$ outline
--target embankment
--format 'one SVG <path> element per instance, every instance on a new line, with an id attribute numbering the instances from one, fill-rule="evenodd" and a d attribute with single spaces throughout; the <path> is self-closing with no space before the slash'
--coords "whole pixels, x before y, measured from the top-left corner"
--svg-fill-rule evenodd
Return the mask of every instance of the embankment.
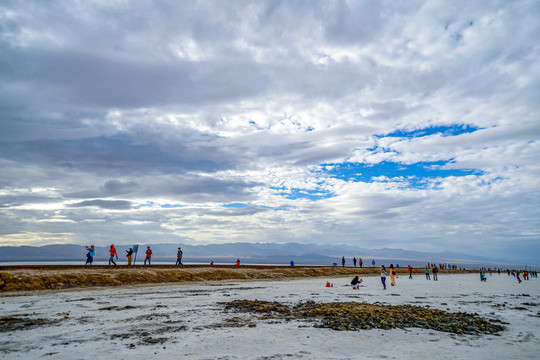
<path id="1" fill-rule="evenodd" d="M 0 293 L 24 291 L 47 290 L 60 290 L 64 289 L 145 284 L 175 283 L 237 280 L 258 280 L 271 279 L 275 280 L 314 277 L 365 276 L 375 276 L 379 274 L 379 267 L 356 268 L 352 267 L 298 266 L 293 267 L 283 266 L 258 266 L 244 265 L 240 266 L 204 265 L 187 265 L 178 267 L 166 265 L 140 266 L 86 266 L 48 265 L 46 266 L 8 266 L 0 267 L 0 283 L 3 287 Z M 407 276 L 407 268 L 398 268 L 397 272 L 398 276 Z M 440 270 L 440 273 L 459 273 L 465 271 L 449 270 Z M 423 275 L 423 269 L 413 269 L 416 276 Z"/>

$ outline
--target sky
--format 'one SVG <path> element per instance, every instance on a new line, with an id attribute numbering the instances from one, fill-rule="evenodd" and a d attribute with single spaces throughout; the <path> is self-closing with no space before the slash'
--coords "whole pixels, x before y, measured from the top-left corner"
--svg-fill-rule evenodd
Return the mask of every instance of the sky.
<path id="1" fill-rule="evenodd" d="M 0 1 L 0 246 L 60 244 L 161 243 L 201 244 L 239 242 L 346 244 L 368 248 L 396 248 L 432 252 L 453 251 L 538 265 L 540 250 L 540 2 L 536 1 L 249 1 L 9 1 Z"/>

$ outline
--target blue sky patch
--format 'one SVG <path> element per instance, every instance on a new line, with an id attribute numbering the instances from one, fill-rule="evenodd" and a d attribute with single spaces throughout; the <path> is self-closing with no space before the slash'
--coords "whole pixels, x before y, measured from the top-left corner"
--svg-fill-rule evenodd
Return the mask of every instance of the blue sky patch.
<path id="1" fill-rule="evenodd" d="M 185 207 L 185 205 L 177 204 L 161 204 L 160 207 L 163 208 L 178 208 Z"/>
<path id="2" fill-rule="evenodd" d="M 285 208 L 278 208 L 266 206 L 252 204 L 250 203 L 232 203 L 228 204 L 223 204 L 222 207 L 229 208 L 238 208 L 253 207 L 267 209 L 279 211 L 277 210 L 288 210 Z"/>
<path id="3" fill-rule="evenodd" d="M 481 128 L 468 125 L 454 125 L 450 126 L 441 126 L 431 127 L 409 131 L 403 130 L 396 130 L 390 133 L 383 135 L 375 135 L 379 138 L 388 137 L 399 137 L 412 138 L 428 136 L 436 134 L 442 134 L 442 136 L 455 136 L 468 133 L 472 133 L 481 129 Z"/>
<path id="4" fill-rule="evenodd" d="M 142 207 L 152 207 L 171 208 L 176 208 L 185 207 L 185 205 L 175 204 L 160 204 L 152 201 L 148 201 L 146 202 L 137 206 L 137 207 L 141 208 Z"/>
<path id="5" fill-rule="evenodd" d="M 251 205 L 240 203 L 229 203 L 231 204 L 226 204 L 222 205 L 222 207 L 231 208 L 242 208 L 250 206 Z"/>
<path id="6" fill-rule="evenodd" d="M 145 203 L 137 205 L 137 207 L 152 207 L 157 204 L 151 201 L 148 201 Z"/>
<path id="7" fill-rule="evenodd" d="M 391 179 L 396 178 L 402 178 L 410 183 L 411 187 L 421 187 L 436 178 L 443 178 L 453 176 L 480 175 L 484 172 L 477 169 L 442 169 L 446 165 L 452 163 L 452 159 L 447 161 L 422 162 L 411 164 L 404 164 L 392 162 L 383 162 L 375 164 L 355 163 L 329 164 L 322 164 L 321 167 L 323 173 L 333 178 L 338 178 L 345 181 L 360 182 L 366 182 L 381 181 L 376 179 L 383 176 Z"/>
<path id="8" fill-rule="evenodd" d="M 295 188 L 288 189 L 284 187 L 271 187 L 271 189 L 276 191 L 276 195 L 279 195 L 291 200 L 302 199 L 306 199 L 310 200 L 315 201 L 327 198 L 334 196 L 332 192 L 324 190 L 311 190 Z"/>
<path id="9" fill-rule="evenodd" d="M 410 164 L 404 164 L 392 162 L 381 162 L 376 164 L 354 163 L 350 162 L 337 164 L 322 164 L 312 174 L 322 177 L 337 178 L 347 182 L 399 182 L 402 189 L 417 189 L 436 188 L 441 183 L 440 179 L 453 176 L 457 177 L 471 175 L 481 175 L 485 173 L 477 169 L 445 169 L 444 166 L 453 163 L 452 159 L 445 161 L 421 162 Z M 324 181 L 319 182 L 321 189 L 308 189 L 277 187 L 271 187 L 275 194 L 291 200 L 304 199 L 315 201 L 328 198 L 335 196 L 333 192 L 322 188 Z M 234 203 L 227 206 L 230 207 L 242 207 L 248 205 L 242 204 Z"/>

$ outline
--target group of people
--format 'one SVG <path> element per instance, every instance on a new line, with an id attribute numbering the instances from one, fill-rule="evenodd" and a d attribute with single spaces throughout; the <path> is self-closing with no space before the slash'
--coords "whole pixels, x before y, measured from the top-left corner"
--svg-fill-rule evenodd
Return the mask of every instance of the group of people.
<path id="1" fill-rule="evenodd" d="M 391 286 L 396 286 L 396 272 L 393 264 L 392 263 L 389 267 L 388 272 L 385 266 L 381 264 L 380 275 L 381 280 L 383 287 L 383 289 L 386 290 L 386 278 L 388 274 L 390 277 L 390 282 Z M 360 280 L 358 276 L 356 276 L 351 280 L 351 285 L 353 289 L 359 289 L 360 284 L 362 283 L 362 279 L 361 278 Z M 412 269 L 409 265 L 409 274 L 410 278 L 412 278 L 411 273 L 412 275 Z"/>
<path id="2" fill-rule="evenodd" d="M 517 279 L 518 283 L 521 283 L 523 281 L 520 279 L 520 275 L 524 276 L 523 277 L 523 280 L 529 280 L 530 277 L 538 277 L 536 271 L 531 271 L 523 270 L 519 271 L 515 270 L 509 271 L 511 270 L 507 270 L 508 274 L 508 275 L 512 275 Z"/>
<path id="3" fill-rule="evenodd" d="M 432 267 L 431 269 L 434 281 L 438 281 L 437 272 L 438 274 L 438 269 L 435 265 L 435 267 Z M 426 280 L 430 280 L 431 279 L 430 277 L 429 266 L 426 266 L 424 269 L 425 274 L 426 278 Z"/>
<path id="4" fill-rule="evenodd" d="M 358 261 L 358 266 L 362 268 L 363 266 L 363 262 L 362 258 L 359 258 Z M 345 266 L 346 261 L 344 255 L 342 258 L 342 267 L 346 267 Z M 357 261 L 356 257 L 353 257 L 353 264 L 355 268 L 357 265 Z"/>
<path id="5" fill-rule="evenodd" d="M 383 289 L 386 290 L 386 278 L 389 274 L 391 282 L 391 286 L 396 286 L 396 272 L 393 264 L 390 264 L 388 271 L 384 265 L 381 265 L 380 274 L 381 281 L 383 286 Z M 434 282 L 439 280 L 437 275 L 439 270 L 435 264 L 428 264 L 424 269 L 426 280 L 431 280 L 430 273 L 430 267 Z M 353 289 L 358 289 L 360 284 L 363 281 L 358 279 L 357 275 L 351 282 Z M 413 279 L 413 268 L 408 264 L 408 269 L 409 279 Z M 344 256 L 342 259 L 342 264 L 344 267 L 345 261 Z M 446 267 L 452 269 L 457 269 L 457 267 L 451 266 Z M 374 264 L 375 260 L 371 263 Z M 353 258 L 354 263 L 355 258 Z M 399 267 L 399 265 L 396 266 Z"/>
<path id="6" fill-rule="evenodd" d="M 521 275 L 523 278 L 523 280 L 529 280 L 530 277 L 538 277 L 537 275 L 537 271 L 519 270 L 513 270 L 507 269 L 506 271 L 508 275 L 509 276 L 513 276 L 517 279 L 518 283 L 521 283 L 522 281 L 520 277 Z M 496 271 L 499 276 L 501 273 L 501 269 L 499 268 L 495 269 L 487 268 L 481 268 L 480 271 L 480 280 L 484 282 L 487 282 L 486 272 L 489 272 L 490 276 Z"/>
<path id="7" fill-rule="evenodd" d="M 380 274 L 381 282 L 384 290 L 387 290 L 386 284 L 387 274 L 390 278 L 390 286 L 396 286 L 396 271 L 393 264 L 390 264 L 388 271 L 384 265 L 381 265 Z M 357 276 L 351 281 L 351 285 L 353 289 L 359 289 L 360 283 L 363 281 Z M 436 266 L 432 268 L 433 280 L 436 281 L 438 280 L 437 276 L 438 270 Z M 426 275 L 426 279 L 431 280 L 428 267 L 427 265 L 424 269 Z M 409 279 L 412 279 L 413 269 L 409 264 L 408 269 Z"/>
<path id="8" fill-rule="evenodd" d="M 389 269 L 389 274 L 391 281 L 391 286 L 395 286 L 396 284 L 396 272 L 394 268 L 393 264 L 390 264 Z M 380 276 L 381 276 L 381 280 L 383 287 L 384 290 L 386 290 L 386 277 L 387 273 L 386 269 L 384 265 L 381 265 Z"/>
<path id="9" fill-rule="evenodd" d="M 394 268 L 393 264 L 390 264 L 388 271 L 384 265 L 381 265 L 380 274 L 381 282 L 384 290 L 387 289 L 386 285 L 386 281 L 387 275 L 390 276 L 391 286 L 396 286 L 396 272 Z M 523 280 L 529 280 L 529 277 L 538 277 L 536 271 L 523 271 L 507 270 L 508 275 L 513 275 L 517 280 L 520 284 L 522 281 L 520 276 L 523 276 Z M 427 264 L 429 265 L 424 267 L 424 272 L 427 280 L 431 280 L 430 273 L 430 268 L 434 281 L 438 281 L 438 274 L 439 268 L 434 264 Z M 357 276 L 351 280 L 351 285 L 353 289 L 359 289 L 360 283 L 363 281 Z M 409 279 L 412 279 L 413 268 L 408 264 L 408 269 Z M 480 271 L 480 277 L 481 281 L 487 281 L 484 271 Z M 446 269 L 457 269 L 457 267 L 451 266 Z M 490 275 L 493 273 L 490 271 Z M 500 271 L 497 272 L 500 274 Z"/>
<path id="10" fill-rule="evenodd" d="M 444 263 L 438 263 L 440 264 L 432 263 L 428 263 L 426 267 L 428 270 L 435 269 L 445 269 L 456 270 L 460 269 L 461 270 L 465 270 L 462 268 L 458 268 L 458 266 Z M 353 266 L 356 267 L 357 265 L 357 261 L 359 267 L 363 267 L 363 262 L 362 258 L 358 258 L 358 262 L 355 256 L 352 260 L 353 262 Z M 341 260 L 342 266 L 343 267 L 347 266 L 346 265 L 346 258 L 343 256 Z M 375 267 L 376 263 L 375 259 L 372 259 L 372 267 Z M 400 265 L 396 265 L 397 268 Z"/>
<path id="11" fill-rule="evenodd" d="M 87 257 L 85 265 L 92 265 L 95 254 L 95 245 L 86 246 L 87 253 L 86 256 Z M 117 265 L 114 259 L 118 260 L 118 254 L 114 244 L 111 244 L 109 251 L 109 265 Z M 146 250 L 145 255 L 144 265 L 151 265 L 152 251 L 149 245 Z M 182 247 L 178 247 L 177 252 L 177 258 L 176 265 L 183 265 L 182 261 L 183 255 Z M 129 248 L 126 252 L 127 261 L 127 265 L 130 266 L 132 261 L 132 257 L 134 253 L 133 248 Z"/>
<path id="12" fill-rule="evenodd" d="M 444 263 L 437 264 L 433 263 L 428 263 L 426 267 L 428 270 L 433 269 L 447 269 L 458 270 L 458 266 L 456 265 L 452 265 Z M 359 267 L 363 267 L 363 262 L 362 258 L 359 258 L 357 262 L 356 256 L 355 258 L 354 256 L 352 260 L 353 262 L 353 266 L 356 267 L 358 262 Z M 346 265 L 346 258 L 343 256 L 341 260 L 342 266 L 343 267 L 347 266 Z M 372 267 L 375 267 L 376 263 L 375 259 L 372 259 Z M 436 274 L 434 274 L 435 279 L 436 281 Z M 396 265 L 397 268 L 400 265 Z M 334 265 L 338 265 L 336 264 L 334 263 Z M 410 265 L 409 268 L 410 270 Z"/>
<path id="13" fill-rule="evenodd" d="M 458 269 L 457 265 L 451 265 L 444 263 L 439 263 L 438 266 L 434 263 L 428 263 L 427 266 L 428 269 L 433 268 L 447 269 L 456 270 Z"/>

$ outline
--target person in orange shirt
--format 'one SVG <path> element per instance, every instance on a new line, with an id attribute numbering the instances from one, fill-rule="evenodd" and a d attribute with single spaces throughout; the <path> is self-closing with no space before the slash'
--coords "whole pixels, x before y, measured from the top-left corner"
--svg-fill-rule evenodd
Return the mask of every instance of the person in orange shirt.
<path id="1" fill-rule="evenodd" d="M 396 272 L 395 272 L 393 264 L 391 264 L 389 268 L 390 275 L 391 281 L 391 286 L 395 286 L 396 284 Z"/>

